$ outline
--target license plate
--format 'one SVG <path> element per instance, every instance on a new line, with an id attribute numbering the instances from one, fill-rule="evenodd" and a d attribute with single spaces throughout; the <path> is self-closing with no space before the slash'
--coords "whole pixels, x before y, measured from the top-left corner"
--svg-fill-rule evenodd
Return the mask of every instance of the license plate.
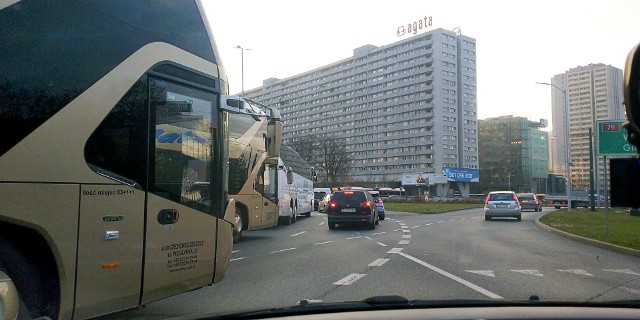
<path id="1" fill-rule="evenodd" d="M 499 208 L 506 208 L 509 206 L 506 204 L 497 204 L 496 207 Z"/>
<path id="2" fill-rule="evenodd" d="M 354 208 L 344 208 L 346 209 L 342 209 L 341 212 L 354 212 L 357 210 Z"/>

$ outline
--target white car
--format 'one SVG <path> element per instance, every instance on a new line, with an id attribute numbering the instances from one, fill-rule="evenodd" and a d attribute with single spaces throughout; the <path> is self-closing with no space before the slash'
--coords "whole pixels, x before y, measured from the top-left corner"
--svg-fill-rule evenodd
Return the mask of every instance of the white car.
<path id="1" fill-rule="evenodd" d="M 519 222 L 521 219 L 521 207 L 517 195 L 512 191 L 495 191 L 489 193 L 486 199 L 484 208 L 485 220 L 488 221 L 495 217 L 511 217 L 516 218 Z"/>

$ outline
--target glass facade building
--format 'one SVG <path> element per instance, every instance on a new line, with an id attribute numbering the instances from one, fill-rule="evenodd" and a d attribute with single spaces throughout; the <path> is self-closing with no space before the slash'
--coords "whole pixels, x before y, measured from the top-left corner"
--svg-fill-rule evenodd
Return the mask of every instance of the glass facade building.
<path id="1" fill-rule="evenodd" d="M 509 190 L 521 192 L 546 193 L 548 173 L 548 132 L 540 130 L 541 126 L 540 122 L 531 121 L 523 117 L 503 116 L 479 121 L 479 147 L 480 169 L 480 182 L 474 186 L 474 193 L 485 193 L 498 190 Z"/>

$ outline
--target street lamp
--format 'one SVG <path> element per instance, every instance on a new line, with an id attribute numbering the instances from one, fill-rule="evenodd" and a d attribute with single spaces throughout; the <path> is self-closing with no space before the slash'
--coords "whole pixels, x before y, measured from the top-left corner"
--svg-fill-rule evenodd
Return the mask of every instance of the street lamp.
<path id="1" fill-rule="evenodd" d="M 571 212 L 571 185 L 570 154 L 569 129 L 569 124 L 568 120 L 569 114 L 567 96 L 567 91 L 554 84 L 543 82 L 535 82 L 538 84 L 550 86 L 561 91 L 563 95 L 564 118 L 565 132 L 565 155 L 566 177 L 566 188 L 567 204 L 567 208 L 568 212 Z"/>
<path id="2" fill-rule="evenodd" d="M 244 58 L 243 60 L 244 51 L 248 50 L 252 50 L 248 48 L 244 48 L 239 45 L 237 45 L 233 48 L 240 49 L 241 53 L 241 71 L 242 77 L 241 81 L 242 85 L 242 95 L 244 95 Z"/>
<path id="3" fill-rule="evenodd" d="M 512 175 L 512 174 L 517 168 L 512 169 L 511 171 L 507 172 L 508 178 L 508 191 L 511 191 L 511 187 L 510 178 Z M 513 174 L 514 177 L 516 175 L 514 174 Z M 505 171 L 506 173 L 506 170 Z"/>

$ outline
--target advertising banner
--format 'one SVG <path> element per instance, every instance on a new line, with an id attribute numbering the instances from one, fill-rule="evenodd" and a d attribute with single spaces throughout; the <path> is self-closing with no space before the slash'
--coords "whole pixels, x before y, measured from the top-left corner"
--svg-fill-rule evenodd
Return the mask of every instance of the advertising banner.
<path id="1" fill-rule="evenodd" d="M 447 176 L 448 181 L 465 182 L 479 182 L 479 172 L 477 169 L 461 168 L 443 167 L 442 169 L 444 174 Z"/>
<path id="2" fill-rule="evenodd" d="M 429 182 L 426 174 L 422 173 L 403 173 L 402 176 L 402 185 L 405 186 L 424 186 L 428 185 Z"/>

